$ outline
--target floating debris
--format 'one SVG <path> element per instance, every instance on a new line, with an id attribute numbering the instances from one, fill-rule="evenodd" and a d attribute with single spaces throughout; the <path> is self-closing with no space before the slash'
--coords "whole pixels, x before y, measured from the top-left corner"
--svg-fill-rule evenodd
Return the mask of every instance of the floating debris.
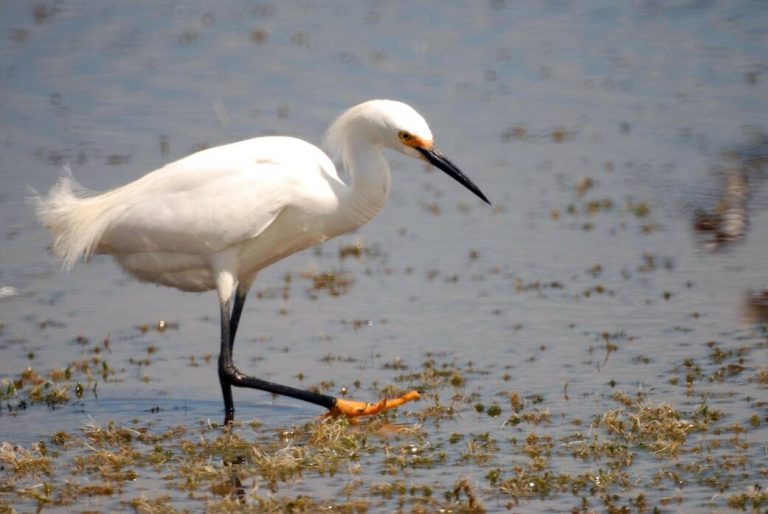
<path id="1" fill-rule="evenodd" d="M 16 288 L 12 286 L 3 286 L 1 287 L 0 288 L 0 300 L 4 299 L 5 298 L 9 298 L 15 296 L 19 294 L 17 288 Z"/>

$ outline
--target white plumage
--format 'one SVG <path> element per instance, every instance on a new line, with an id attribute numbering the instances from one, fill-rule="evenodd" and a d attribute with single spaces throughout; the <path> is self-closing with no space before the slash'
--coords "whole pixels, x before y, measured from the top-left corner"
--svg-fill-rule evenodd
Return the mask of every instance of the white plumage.
<path id="1" fill-rule="evenodd" d="M 249 254 L 240 264 L 237 275 L 244 280 L 271 262 L 285 256 L 288 249 L 296 251 L 322 240 L 330 215 L 337 230 L 354 228 L 352 223 L 345 227 L 343 216 L 333 216 L 346 187 L 339 179 L 331 160 L 316 147 L 298 139 L 266 136 L 201 151 L 159 169 L 129 184 L 101 194 L 90 193 L 77 186 L 69 175 L 63 177 L 46 198 L 38 203 L 38 213 L 42 221 L 55 235 L 53 251 L 70 268 L 79 257 L 97 253 L 112 254 L 127 271 L 141 280 L 160 283 L 188 291 L 200 291 L 216 288 L 211 259 L 218 253 L 239 249 L 238 254 Z M 260 235 L 274 239 L 267 231 L 273 224 L 282 229 L 282 244 L 271 244 L 261 252 L 254 248 Z"/>
<path id="2" fill-rule="evenodd" d="M 338 117 L 327 133 L 328 147 L 350 176 L 350 184 L 342 182 L 331 159 L 316 146 L 292 137 L 261 137 L 203 150 L 162 167 L 133 182 L 104 193 L 93 193 L 76 184 L 70 173 L 62 177 L 45 198 L 36 198 L 38 219 L 54 234 L 53 251 L 68 269 L 80 258 L 96 254 L 111 254 L 126 271 L 138 279 L 190 291 L 217 289 L 222 307 L 222 331 L 227 324 L 230 352 L 236 326 L 231 327 L 230 299 L 236 290 L 243 299 L 259 270 L 287 256 L 358 227 L 376 215 L 384 205 L 390 190 L 390 171 L 381 151 L 391 149 L 435 164 L 487 202 L 486 198 L 459 170 L 433 148 L 432 133 L 423 118 L 408 105 L 390 100 L 372 100 L 351 108 Z M 227 403 L 225 379 L 221 381 Z"/>

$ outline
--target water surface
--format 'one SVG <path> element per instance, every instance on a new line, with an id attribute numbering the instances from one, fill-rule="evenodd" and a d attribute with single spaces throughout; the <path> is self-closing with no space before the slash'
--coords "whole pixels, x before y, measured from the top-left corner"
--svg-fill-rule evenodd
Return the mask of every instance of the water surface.
<path id="1" fill-rule="evenodd" d="M 0 378 L 13 379 L 29 365 L 42 373 L 90 356 L 98 346 L 117 379 L 99 382 L 96 392 L 53 411 L 40 404 L 15 413 L 0 409 L 0 439 L 28 446 L 58 430 L 76 431 L 85 420 L 150 421 L 156 426 L 190 425 L 222 417 L 215 365 L 218 324 L 215 294 L 190 294 L 134 283 L 104 256 L 64 274 L 47 250 L 50 240 L 24 201 L 30 190 L 47 191 L 66 164 L 85 187 L 101 190 L 120 185 L 196 149 L 261 135 L 287 133 L 319 144 L 326 126 L 342 109 L 373 97 L 406 100 L 427 118 L 442 150 L 486 192 L 494 207 L 486 206 L 438 172 L 392 154 L 393 190 L 389 205 L 375 220 L 355 233 L 294 256 L 262 272 L 247 303 L 235 356 L 241 368 L 279 382 L 351 390 L 356 398 L 373 400 L 384 385 L 409 386 L 396 378 L 432 359 L 463 371 L 464 385 L 440 389 L 442 402 L 456 393 L 456 416 L 441 423 L 423 422 L 428 442 L 449 452 L 447 466 L 402 469 L 406 481 L 450 489 L 459 478 L 468 478 L 488 510 L 505 510 L 512 500 L 487 480 L 490 469 L 514 478 L 522 459 L 518 442 L 532 433 L 551 435 L 562 450 L 566 438 L 617 406 L 614 393 L 643 394 L 653 404 L 667 403 L 689 415 L 704 402 L 724 413 L 722 427 L 747 426 L 744 466 L 716 486 L 697 475 L 654 481 L 656 469 L 677 464 L 636 447 L 632 486 L 616 489 L 627 499 L 644 493 L 653 507 L 682 492 L 681 511 L 728 509 L 724 494 L 765 483 L 766 385 L 758 379 L 767 368 L 765 304 L 768 240 L 766 173 L 768 101 L 768 8 L 760 1 L 482 3 L 469 5 L 398 2 L 235 2 L 214 6 L 199 2 L 64 2 L 0 3 L 0 292 Z M 239 419 L 259 419 L 267 432 L 303 423 L 320 414 L 316 407 L 252 391 L 235 391 Z M 467 462 L 447 440 L 454 432 L 469 437 L 487 432 L 501 445 L 490 463 Z M 581 504 L 577 494 L 532 492 L 512 508 L 561 511 Z M 549 423 L 509 425 L 512 392 L 552 414 Z M 343 271 L 353 284 L 341 295 L 314 289 L 305 274 Z M 326 500 L 330 477 L 309 475 L 284 487 Z M 96 505 L 108 510 L 151 489 L 143 482 Z M 550 465 L 555 473 L 601 467 L 559 455 Z M 373 459 L 354 476 L 365 484 L 381 480 L 381 467 Z M 435 399 L 428 396 L 396 418 L 407 425 Z M 361 242 L 368 251 L 361 259 L 339 257 L 339 248 Z M 738 227 L 726 233 L 720 230 L 723 211 L 736 215 Z M 181 492 L 169 491 L 177 508 L 197 508 Z M 476 403 L 501 406 L 499 418 L 476 412 Z M 691 361 L 702 370 L 692 389 L 685 386 Z M 389 512 L 394 506 L 381 498 L 369 507 Z M 689 435 L 688 447 L 715 435 Z M 154 330 L 159 319 L 173 324 L 167 331 Z M 0 500 L 12 504 L 25 500 L 7 495 Z"/>

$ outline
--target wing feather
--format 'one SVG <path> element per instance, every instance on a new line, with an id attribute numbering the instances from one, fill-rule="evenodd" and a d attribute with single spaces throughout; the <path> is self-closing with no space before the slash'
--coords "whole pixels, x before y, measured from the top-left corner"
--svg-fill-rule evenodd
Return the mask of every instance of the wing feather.
<path id="1" fill-rule="evenodd" d="M 157 187 L 151 194 L 139 197 L 111 221 L 103 236 L 98 251 L 110 253 L 161 252 L 165 251 L 198 254 L 214 253 L 258 235 L 265 230 L 288 204 L 290 181 L 280 180 L 281 168 L 274 164 L 260 163 L 247 173 L 241 171 L 219 170 L 195 173 L 201 180 L 185 189 Z"/>
<path id="2" fill-rule="evenodd" d="M 315 146 L 297 139 L 284 137 L 262 137 L 204 150 L 163 167 L 121 187 L 99 194 L 73 189 L 71 177 L 64 176 L 45 198 L 36 198 L 38 216 L 55 235 L 53 250 L 69 268 L 78 257 L 98 253 L 126 254 L 146 252 L 172 252 L 202 255 L 214 253 L 259 235 L 286 209 L 308 192 L 306 185 L 338 180 L 334 166 L 325 154 Z"/>

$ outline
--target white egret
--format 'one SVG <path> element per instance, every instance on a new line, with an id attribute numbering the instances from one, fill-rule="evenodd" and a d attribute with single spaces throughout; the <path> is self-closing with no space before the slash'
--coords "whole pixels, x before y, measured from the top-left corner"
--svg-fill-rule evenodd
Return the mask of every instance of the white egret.
<path id="1" fill-rule="evenodd" d="M 167 165 L 119 188 L 98 194 L 83 189 L 67 173 L 44 198 L 35 197 L 38 217 L 54 236 L 53 251 L 68 269 L 80 258 L 96 254 L 112 254 L 122 268 L 137 279 L 189 291 L 217 290 L 220 305 L 221 335 L 218 371 L 225 407 L 225 424 L 235 419 L 231 386 L 253 388 L 318 404 L 334 413 L 351 416 L 375 414 L 419 397 L 417 391 L 375 403 L 357 402 L 272 383 L 243 374 L 233 365 L 233 343 L 248 290 L 261 269 L 281 259 L 363 225 L 381 210 L 390 192 L 390 170 L 381 152 L 387 148 L 433 164 L 488 203 L 488 199 L 466 176 L 434 147 L 432 134 L 425 120 L 410 106 L 393 100 L 370 100 L 349 109 L 336 119 L 327 132 L 328 149 L 343 165 L 350 178 L 349 185 L 341 180 L 331 159 L 316 146 L 292 137 L 261 137 L 203 150 Z"/>

